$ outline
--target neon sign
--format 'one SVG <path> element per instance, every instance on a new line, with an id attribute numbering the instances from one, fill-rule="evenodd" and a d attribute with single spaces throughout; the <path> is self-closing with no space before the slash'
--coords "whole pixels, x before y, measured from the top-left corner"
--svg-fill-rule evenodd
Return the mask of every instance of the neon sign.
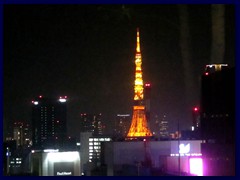
<path id="1" fill-rule="evenodd" d="M 181 144 L 179 146 L 179 153 L 182 154 L 188 154 L 190 151 L 190 144 L 188 143 L 187 145 Z"/>

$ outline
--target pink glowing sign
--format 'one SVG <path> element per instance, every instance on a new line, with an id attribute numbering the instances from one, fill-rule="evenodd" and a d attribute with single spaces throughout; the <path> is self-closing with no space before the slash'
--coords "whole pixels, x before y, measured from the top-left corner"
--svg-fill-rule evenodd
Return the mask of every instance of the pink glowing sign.
<path id="1" fill-rule="evenodd" d="M 201 176 L 203 176 L 203 165 L 202 158 L 190 158 L 189 161 L 190 173 L 194 175 Z"/>

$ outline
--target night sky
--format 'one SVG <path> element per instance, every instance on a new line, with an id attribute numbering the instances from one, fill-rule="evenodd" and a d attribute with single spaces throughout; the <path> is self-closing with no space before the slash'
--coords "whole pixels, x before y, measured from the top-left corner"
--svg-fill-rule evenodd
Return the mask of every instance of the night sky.
<path id="1" fill-rule="evenodd" d="M 191 107 L 200 104 L 200 79 L 205 65 L 210 63 L 211 35 L 211 5 L 188 5 L 191 43 L 191 70 L 194 81 L 193 92 L 185 92 L 183 76 L 184 72 L 179 43 L 179 13 L 177 5 L 4 5 L 4 126 L 9 125 L 15 121 L 31 121 L 31 100 L 38 95 L 49 97 L 58 97 L 62 95 L 68 95 L 68 135 L 79 136 L 79 121 L 81 112 L 94 113 L 102 113 L 104 121 L 109 132 L 115 119 L 116 114 L 123 113 L 132 114 L 134 73 L 135 67 L 134 60 L 136 44 L 136 28 L 140 27 L 140 36 L 142 56 L 143 80 L 152 84 L 151 101 L 151 113 L 152 117 L 156 115 L 160 117 L 166 115 L 169 122 L 169 131 L 177 131 L 177 121 L 181 122 L 180 129 L 187 129 L 191 124 Z M 225 30 L 225 60 L 231 67 L 235 66 L 235 16 L 234 5 L 226 5 Z M 192 99 L 192 104 L 185 104 L 186 95 Z"/>

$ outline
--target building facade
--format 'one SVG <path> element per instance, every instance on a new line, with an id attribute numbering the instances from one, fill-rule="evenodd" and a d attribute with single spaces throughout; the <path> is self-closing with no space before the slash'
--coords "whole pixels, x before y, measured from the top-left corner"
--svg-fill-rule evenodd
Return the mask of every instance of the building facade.
<path id="1" fill-rule="evenodd" d="M 80 131 L 83 132 L 91 132 L 95 135 L 100 135 L 104 134 L 105 125 L 103 124 L 102 119 L 102 115 L 101 113 L 97 114 L 81 113 L 80 116 Z"/>
<path id="2" fill-rule="evenodd" d="M 204 142 L 202 145 L 203 160 L 207 171 L 205 175 L 212 176 L 235 176 L 235 141 L 236 143 L 235 132 L 236 123 L 235 116 L 235 68 L 230 68 L 225 64 L 214 64 L 206 66 L 206 71 L 202 77 L 201 99 L 200 116 L 200 122 L 201 136 Z"/>
<path id="3" fill-rule="evenodd" d="M 130 114 L 117 114 L 114 127 L 114 136 L 117 138 L 122 138 L 126 136 L 127 135 L 130 124 L 131 118 Z"/>
<path id="4" fill-rule="evenodd" d="M 134 141 L 112 142 L 105 142 L 104 145 L 103 163 L 107 165 L 107 176 L 124 175 L 153 175 L 150 170 L 157 169 L 157 171 L 167 174 L 175 175 L 184 174 L 202 176 L 203 174 L 203 169 L 201 147 L 201 140 L 177 141 L 148 141 Z M 146 147 L 148 150 L 148 156 L 151 163 L 150 165 L 146 166 Z M 193 164 L 192 161 L 199 161 Z M 198 168 L 194 169 L 194 166 Z"/>
<path id="5" fill-rule="evenodd" d="M 32 102 L 32 136 L 33 148 L 37 149 L 54 148 L 58 148 L 62 147 L 67 137 L 67 109 L 66 105 L 67 97 L 51 98 L 47 98 L 42 96 L 38 96 L 40 97 L 34 99 Z"/>

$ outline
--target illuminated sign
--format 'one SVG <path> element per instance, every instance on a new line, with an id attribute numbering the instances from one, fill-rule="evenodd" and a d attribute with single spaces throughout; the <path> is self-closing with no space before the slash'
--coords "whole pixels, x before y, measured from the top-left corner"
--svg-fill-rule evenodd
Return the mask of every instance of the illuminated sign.
<path id="1" fill-rule="evenodd" d="M 201 141 L 189 141 L 185 142 L 180 142 L 179 146 L 177 142 L 175 142 L 173 143 L 171 148 L 172 148 L 170 156 L 202 156 L 201 149 L 200 147 Z"/>
<path id="2" fill-rule="evenodd" d="M 182 154 L 188 154 L 190 151 L 190 144 L 188 143 L 187 145 L 181 144 L 179 146 L 179 153 Z"/>
<path id="3" fill-rule="evenodd" d="M 57 172 L 57 176 L 71 176 L 72 174 L 72 172 Z"/>
<path id="4" fill-rule="evenodd" d="M 47 152 L 59 152 L 59 149 L 45 149 L 42 151 Z"/>
<path id="5" fill-rule="evenodd" d="M 180 156 L 202 156 L 202 154 L 200 153 L 189 153 L 185 154 L 180 154 Z M 179 154 L 170 154 L 170 156 L 179 156 Z"/>
<path id="6" fill-rule="evenodd" d="M 117 114 L 118 117 L 126 117 L 130 116 L 130 114 Z"/>
<path id="7" fill-rule="evenodd" d="M 55 162 L 54 165 L 54 175 L 57 176 L 73 176 L 74 172 L 74 162 Z"/>

